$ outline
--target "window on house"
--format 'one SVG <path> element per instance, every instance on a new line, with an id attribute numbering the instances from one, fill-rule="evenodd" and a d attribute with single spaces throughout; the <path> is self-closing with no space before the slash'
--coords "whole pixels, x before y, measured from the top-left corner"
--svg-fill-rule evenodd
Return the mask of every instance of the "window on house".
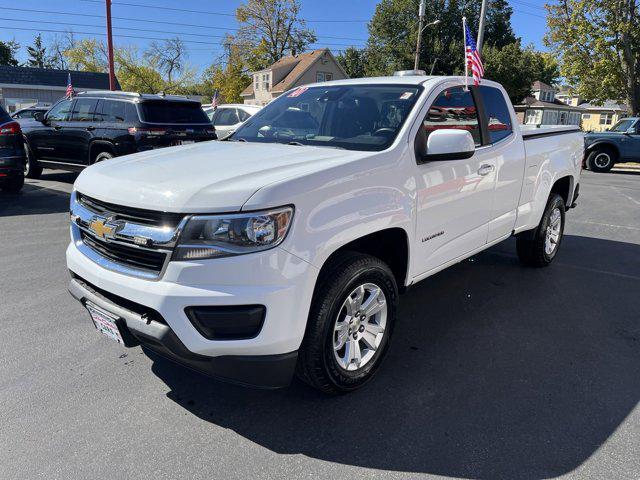
<path id="1" fill-rule="evenodd" d="M 589 120 L 591 119 L 591 115 L 589 114 L 583 114 L 582 117 L 583 120 Z"/>
<path id="2" fill-rule="evenodd" d="M 540 125 L 542 122 L 542 114 L 543 114 L 542 110 L 528 110 L 526 114 L 525 120 L 525 124 L 530 125 Z"/>
<path id="3" fill-rule="evenodd" d="M 316 75 L 316 82 L 322 82 L 329 81 L 333 80 L 333 74 L 328 72 L 317 72 Z"/>
<path id="4" fill-rule="evenodd" d="M 262 74 L 262 89 L 266 91 L 268 91 L 270 87 L 269 76 L 268 72 L 264 74 Z"/>
<path id="5" fill-rule="evenodd" d="M 613 121 L 613 114 L 611 113 L 607 113 L 605 114 L 601 114 L 600 117 L 599 124 L 602 125 L 612 125 Z"/>

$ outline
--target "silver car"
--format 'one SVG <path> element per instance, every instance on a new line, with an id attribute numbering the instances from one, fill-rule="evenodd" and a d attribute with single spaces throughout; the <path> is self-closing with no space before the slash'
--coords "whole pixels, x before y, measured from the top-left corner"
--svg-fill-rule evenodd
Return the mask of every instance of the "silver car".
<path id="1" fill-rule="evenodd" d="M 223 139 L 234 133 L 239 126 L 262 108 L 258 106 L 239 104 L 225 104 L 219 106 L 215 109 L 211 107 L 205 107 L 204 110 L 211 120 L 214 125 L 218 139 Z"/>

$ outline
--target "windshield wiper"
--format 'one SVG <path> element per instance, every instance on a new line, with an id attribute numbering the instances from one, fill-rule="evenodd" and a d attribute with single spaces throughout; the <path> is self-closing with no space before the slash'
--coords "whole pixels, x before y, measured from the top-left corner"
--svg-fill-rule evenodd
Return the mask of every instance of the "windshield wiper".
<path id="1" fill-rule="evenodd" d="M 292 142 L 288 142 L 287 145 L 301 146 L 305 146 L 306 145 L 302 143 L 297 141 L 290 141 Z"/>

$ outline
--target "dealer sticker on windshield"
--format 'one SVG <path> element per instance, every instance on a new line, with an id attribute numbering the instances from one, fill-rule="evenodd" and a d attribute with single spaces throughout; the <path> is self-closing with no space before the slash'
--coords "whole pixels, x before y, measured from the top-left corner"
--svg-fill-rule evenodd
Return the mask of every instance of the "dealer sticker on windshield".
<path id="1" fill-rule="evenodd" d="M 303 93 L 309 88 L 307 87 L 299 87 L 288 95 L 288 97 L 293 98 L 300 96 Z"/>
<path id="2" fill-rule="evenodd" d="M 413 96 L 414 92 L 405 92 L 400 96 L 400 100 L 407 100 L 411 98 Z"/>

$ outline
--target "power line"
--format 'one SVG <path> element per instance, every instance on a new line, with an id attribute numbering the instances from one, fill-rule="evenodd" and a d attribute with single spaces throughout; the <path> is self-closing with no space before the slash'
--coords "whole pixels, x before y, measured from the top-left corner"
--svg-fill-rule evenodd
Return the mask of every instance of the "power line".
<path id="1" fill-rule="evenodd" d="M 149 5 L 127 2 L 112 2 L 112 5 L 117 6 L 126 6 L 140 8 L 148 8 L 185 13 L 189 13 L 203 15 L 209 15 L 231 17 L 235 18 L 236 15 L 231 13 L 225 13 L 201 10 L 195 10 L 161 6 L 153 5 Z M 305 19 L 306 22 L 313 23 L 367 23 L 370 21 L 368 20 L 342 19 L 338 20 L 314 19 Z M 103 4 L 102 0 L 79 0 L 79 1 L 91 3 L 96 3 Z"/>
<path id="2" fill-rule="evenodd" d="M 201 28 L 229 31 L 237 31 L 239 28 L 193 24 L 189 23 L 173 22 L 146 19 L 126 17 L 122 17 L 112 16 L 114 20 L 138 22 L 156 24 L 178 26 Z M 7 10 L 30 13 L 39 13 L 51 15 L 55 15 L 74 16 L 96 18 L 104 19 L 106 15 L 72 13 L 57 11 L 7 7 L 2 7 L 3 10 Z M 318 38 L 323 38 L 341 40 L 349 40 L 366 42 L 367 39 L 348 37 L 342 37 L 318 34 Z M 28 20 L 31 22 L 41 22 L 38 20 Z M 198 35 L 184 32 L 185 35 Z M 116 28 L 125 29 L 125 27 L 113 27 Z M 54 22 L 60 24 L 65 24 L 60 22 Z M 80 0 L 83 1 L 90 1 L 88 0 Z M 149 32 L 153 32 L 151 29 Z M 160 33 L 166 33 L 164 31 Z M 47 22 L 41 21 L 43 23 Z"/>

